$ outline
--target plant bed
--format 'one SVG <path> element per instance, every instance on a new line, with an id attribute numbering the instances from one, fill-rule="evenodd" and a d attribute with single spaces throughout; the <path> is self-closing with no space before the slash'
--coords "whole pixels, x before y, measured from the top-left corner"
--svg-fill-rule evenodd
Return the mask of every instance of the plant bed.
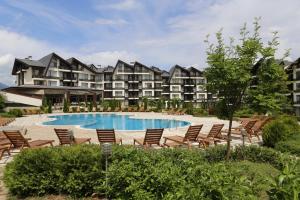
<path id="1" fill-rule="evenodd" d="M 295 162 L 293 158 L 269 148 L 254 147 L 238 147 L 232 152 L 231 161 L 224 162 L 224 157 L 226 150 L 226 146 L 219 146 L 215 148 L 210 148 L 204 151 L 197 149 L 190 150 L 186 149 L 143 150 L 128 146 L 114 146 L 112 155 L 109 159 L 109 166 L 107 174 L 107 182 L 105 176 L 105 163 L 101 155 L 101 151 L 98 145 L 80 145 L 69 147 L 60 147 L 26 150 L 17 155 L 12 162 L 7 164 L 4 175 L 4 181 L 12 196 L 19 198 L 53 195 L 69 196 L 73 198 L 91 197 L 95 192 L 100 197 L 107 196 L 111 199 L 267 199 L 272 195 L 277 197 L 282 195 L 283 189 L 292 187 L 300 172 L 300 165 L 298 160 L 290 172 L 292 179 L 288 179 L 280 186 L 276 185 L 278 176 L 286 173 L 286 166 Z"/>

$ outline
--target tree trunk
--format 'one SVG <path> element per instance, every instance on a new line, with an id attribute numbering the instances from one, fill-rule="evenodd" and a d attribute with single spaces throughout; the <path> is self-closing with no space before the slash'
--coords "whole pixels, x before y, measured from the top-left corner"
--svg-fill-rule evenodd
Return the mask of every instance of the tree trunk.
<path id="1" fill-rule="evenodd" d="M 227 136 L 227 146 L 226 157 L 226 161 L 228 161 L 230 157 L 231 145 L 231 131 L 232 127 L 233 115 L 231 115 L 229 119 L 229 128 Z"/>

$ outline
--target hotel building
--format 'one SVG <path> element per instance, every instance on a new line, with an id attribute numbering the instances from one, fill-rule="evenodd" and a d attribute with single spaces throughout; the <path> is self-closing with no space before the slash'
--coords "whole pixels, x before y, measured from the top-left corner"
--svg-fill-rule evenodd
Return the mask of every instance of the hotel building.
<path id="1" fill-rule="evenodd" d="M 204 87 L 206 80 L 203 75 L 203 72 L 193 67 L 185 68 L 178 65 L 173 66 L 169 71 L 162 70 L 156 67 L 149 67 L 138 62 L 134 62 L 129 64 L 120 60 L 116 63 L 115 67 L 111 66 L 103 67 L 96 67 L 94 64 L 88 65 L 75 58 L 65 59 L 55 53 L 52 53 L 38 60 L 33 60 L 30 58 L 22 59 L 16 58 L 12 70 L 12 75 L 16 75 L 16 86 L 3 90 L 10 95 L 21 95 L 25 98 L 32 98 L 41 99 L 46 96 L 55 105 L 61 106 L 65 98 L 71 103 L 75 105 L 81 102 L 92 101 L 95 103 L 101 100 L 110 100 L 114 99 L 122 101 L 122 106 L 137 105 L 143 97 L 150 99 L 156 99 L 165 98 L 166 100 L 179 99 L 184 102 L 190 102 L 197 106 L 201 105 L 204 102 L 212 101 L 215 99 L 211 95 L 207 93 Z"/>

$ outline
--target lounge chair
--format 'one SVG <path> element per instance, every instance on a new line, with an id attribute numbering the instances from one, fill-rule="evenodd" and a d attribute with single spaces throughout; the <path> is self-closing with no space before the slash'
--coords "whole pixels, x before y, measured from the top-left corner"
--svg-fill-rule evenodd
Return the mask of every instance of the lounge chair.
<path id="1" fill-rule="evenodd" d="M 59 144 L 62 145 L 67 145 L 78 144 L 87 143 L 85 142 L 92 143 L 90 142 L 91 138 L 76 138 L 71 135 L 68 129 L 54 129 L 56 134 L 59 139 Z"/>
<path id="2" fill-rule="evenodd" d="M 0 144 L 0 160 L 1 160 L 5 152 L 7 152 L 7 153 L 10 157 L 11 153 L 10 155 L 10 151 L 9 147 L 5 146 L 1 146 Z"/>
<path id="3" fill-rule="evenodd" d="M 4 118 L 0 117 L 0 126 L 5 126 L 14 121 L 16 119 L 12 118 Z"/>
<path id="4" fill-rule="evenodd" d="M 252 129 L 254 125 L 255 125 L 257 121 L 255 120 L 251 120 L 247 122 L 242 128 L 244 128 L 246 131 L 247 136 L 250 143 L 252 142 L 251 140 L 252 136 L 254 133 Z M 241 135 L 241 129 L 232 129 L 231 134 L 236 135 Z M 257 136 L 259 140 L 260 140 L 259 137 L 260 136 Z M 228 133 L 228 130 L 227 131 Z"/>
<path id="5" fill-rule="evenodd" d="M 259 135 L 261 134 L 262 130 L 262 128 L 272 119 L 270 118 L 264 118 L 266 119 L 258 120 L 252 128 L 252 132 L 253 131 L 251 136 L 253 135 L 257 137 L 258 137 L 259 141 L 260 140 Z"/>
<path id="6" fill-rule="evenodd" d="M 29 142 L 30 138 L 24 138 L 24 137 L 19 130 L 4 130 L 3 132 L 7 138 L 8 138 L 11 143 L 11 148 L 20 149 L 24 149 L 25 147 L 30 148 L 34 148 L 41 147 L 47 145 L 53 146 L 53 144 L 54 140 L 36 140 Z"/>
<path id="7" fill-rule="evenodd" d="M 211 144 L 209 143 L 214 143 L 215 145 L 223 140 L 227 140 L 227 138 L 223 136 L 222 136 L 221 132 L 223 127 L 224 127 L 224 124 L 214 124 L 210 130 L 208 134 L 206 134 L 200 133 L 198 136 L 199 147 L 203 147 L 205 148 L 209 146 Z"/>
<path id="8" fill-rule="evenodd" d="M 98 139 L 100 143 L 100 144 L 105 143 L 111 143 L 118 144 L 122 144 L 122 140 L 121 138 L 117 138 L 115 137 L 115 133 L 114 129 L 96 129 Z"/>
<path id="9" fill-rule="evenodd" d="M 145 137 L 140 139 L 134 139 L 134 146 L 136 145 L 140 145 L 144 147 L 145 148 L 151 147 L 153 145 L 163 146 L 160 143 L 160 142 L 163 132 L 164 129 L 147 129 L 146 132 Z"/>
<path id="10" fill-rule="evenodd" d="M 203 126 L 203 124 L 199 125 L 191 126 L 190 125 L 184 137 L 180 136 L 177 135 L 173 136 L 164 137 L 165 141 L 164 142 L 164 146 L 171 147 L 182 145 L 186 145 L 189 147 L 191 147 L 191 143 L 193 142 L 197 142 L 198 141 L 197 139 L 200 132 Z M 171 143 L 167 143 L 168 140 L 172 141 Z"/>

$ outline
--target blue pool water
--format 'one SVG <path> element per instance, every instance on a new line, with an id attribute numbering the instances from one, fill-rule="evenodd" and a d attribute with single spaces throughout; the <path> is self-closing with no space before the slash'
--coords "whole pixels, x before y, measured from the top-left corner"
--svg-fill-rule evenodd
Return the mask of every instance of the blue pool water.
<path id="1" fill-rule="evenodd" d="M 181 121 L 169 119 L 139 119 L 131 118 L 130 115 L 103 114 L 72 114 L 68 115 L 48 116 L 51 118 L 55 118 L 55 120 L 42 123 L 45 125 L 78 125 L 83 128 L 92 129 L 105 129 L 126 130 L 144 130 L 148 128 L 173 128 L 185 126 L 189 125 L 190 123 L 185 121 Z"/>

